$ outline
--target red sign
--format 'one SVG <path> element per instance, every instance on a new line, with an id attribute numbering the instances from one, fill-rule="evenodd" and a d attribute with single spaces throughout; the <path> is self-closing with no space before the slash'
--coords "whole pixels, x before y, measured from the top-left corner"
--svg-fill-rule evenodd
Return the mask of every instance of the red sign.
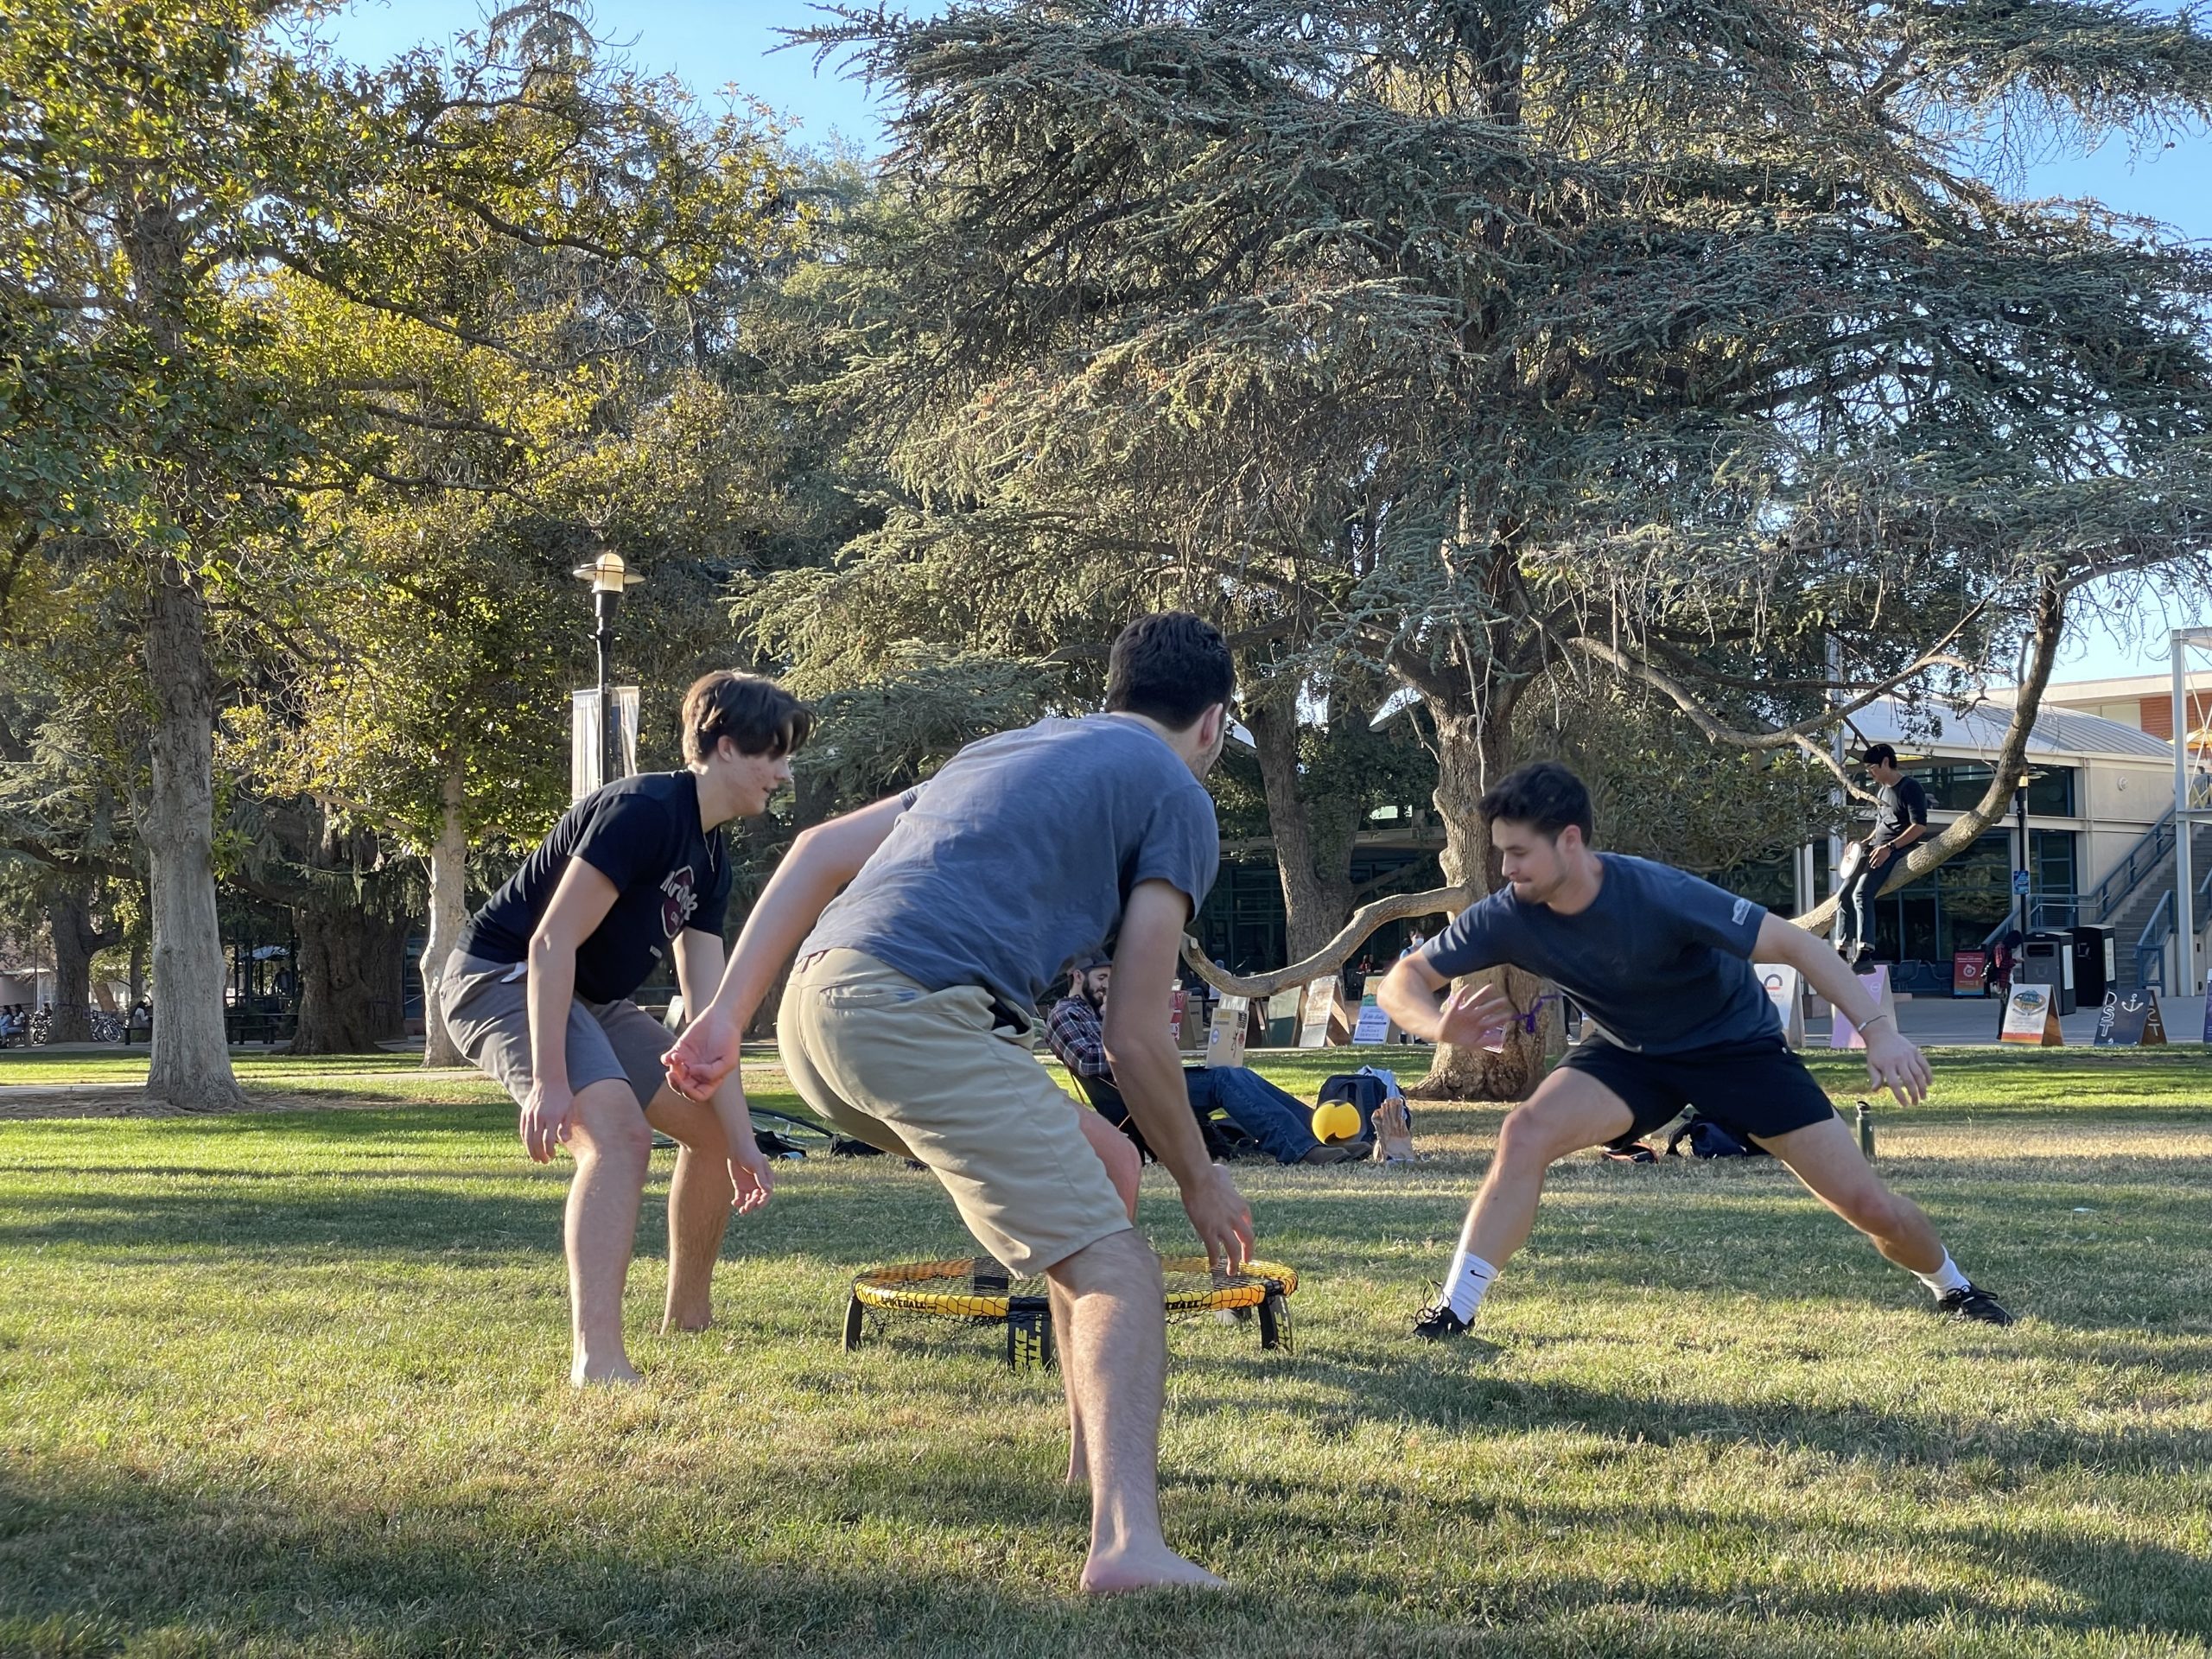
<path id="1" fill-rule="evenodd" d="M 1961 950 L 1954 953 L 1952 995 L 1955 997 L 1984 996 L 1986 993 L 1987 957 L 1980 950 Z"/>

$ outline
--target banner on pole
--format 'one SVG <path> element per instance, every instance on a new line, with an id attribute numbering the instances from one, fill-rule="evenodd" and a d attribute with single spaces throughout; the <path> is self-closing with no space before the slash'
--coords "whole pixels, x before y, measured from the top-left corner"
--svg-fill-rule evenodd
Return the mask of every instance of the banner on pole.
<path id="1" fill-rule="evenodd" d="M 605 746 L 600 693 L 595 688 L 572 691 L 571 753 L 571 802 L 579 801 L 608 780 L 602 776 Z M 637 772 L 639 688 L 631 685 L 611 688 L 622 776 L 634 776 Z"/>

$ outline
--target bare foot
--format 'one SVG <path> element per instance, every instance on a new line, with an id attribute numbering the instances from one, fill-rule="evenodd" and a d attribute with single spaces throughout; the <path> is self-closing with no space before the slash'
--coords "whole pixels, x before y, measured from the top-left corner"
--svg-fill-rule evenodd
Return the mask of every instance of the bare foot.
<path id="1" fill-rule="evenodd" d="M 572 1366 L 571 1385 L 579 1389 L 599 1386 L 624 1386 L 642 1382 L 642 1376 L 623 1357 L 610 1363 L 596 1364 L 588 1360 L 580 1359 Z"/>
<path id="2" fill-rule="evenodd" d="M 1227 1589 L 1227 1581 L 1167 1548 L 1163 1543 L 1109 1553 L 1094 1552 L 1085 1564 L 1079 1583 L 1084 1592 L 1093 1594 L 1116 1594 L 1163 1588 Z"/>

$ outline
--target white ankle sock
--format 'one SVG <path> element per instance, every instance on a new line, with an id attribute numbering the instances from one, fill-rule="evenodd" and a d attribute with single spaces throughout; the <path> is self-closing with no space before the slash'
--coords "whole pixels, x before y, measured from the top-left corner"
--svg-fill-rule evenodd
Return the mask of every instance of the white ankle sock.
<path id="1" fill-rule="evenodd" d="M 1461 1321 L 1471 1323 L 1484 1297 L 1496 1276 L 1497 1269 L 1483 1259 L 1470 1255 L 1463 1244 L 1455 1252 L 1444 1286 L 1445 1300 Z"/>
<path id="2" fill-rule="evenodd" d="M 1947 1250 L 1940 1267 L 1932 1272 L 1915 1274 L 1938 1299 L 1952 1291 L 1967 1288 L 1970 1281 L 1956 1267 Z"/>

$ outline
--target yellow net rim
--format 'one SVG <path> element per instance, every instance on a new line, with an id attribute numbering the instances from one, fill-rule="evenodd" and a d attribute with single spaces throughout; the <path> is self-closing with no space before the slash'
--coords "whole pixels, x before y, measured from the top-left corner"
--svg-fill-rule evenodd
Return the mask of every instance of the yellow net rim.
<path id="1" fill-rule="evenodd" d="M 970 1319 L 1005 1319 L 1014 1306 L 1039 1306 L 1046 1301 L 1040 1291 L 931 1288 L 955 1280 L 972 1284 L 975 1258 L 967 1257 L 893 1264 L 869 1269 L 855 1276 L 851 1294 L 863 1306 Z M 1256 1307 L 1272 1295 L 1288 1296 L 1297 1291 L 1297 1271 L 1284 1264 L 1252 1260 L 1237 1274 L 1229 1274 L 1204 1289 L 1167 1289 L 1164 1311 L 1173 1313 Z M 1162 1257 L 1163 1273 L 1210 1274 L 1210 1264 L 1205 1256 Z"/>

